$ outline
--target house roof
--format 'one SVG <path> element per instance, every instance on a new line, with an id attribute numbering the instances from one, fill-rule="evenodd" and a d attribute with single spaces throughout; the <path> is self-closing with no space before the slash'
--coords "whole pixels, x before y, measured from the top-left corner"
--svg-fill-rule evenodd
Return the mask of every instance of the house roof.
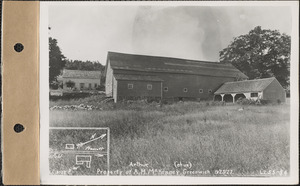
<path id="1" fill-rule="evenodd" d="M 75 70 L 70 70 L 64 69 L 63 71 L 62 78 L 72 78 L 89 79 L 100 79 L 101 73 L 101 71 L 91 71 Z"/>
<path id="2" fill-rule="evenodd" d="M 110 62 L 111 68 L 114 69 L 128 70 L 150 72 L 165 72 L 170 73 L 193 74 L 206 75 L 210 76 L 233 77 L 238 77 L 243 79 L 247 79 L 248 77 L 229 63 L 212 62 L 183 59 L 175 58 L 154 56 L 140 55 L 128 54 L 112 52 L 108 52 L 107 62 Z"/>
<path id="3" fill-rule="evenodd" d="M 251 80 L 242 81 L 232 82 L 227 82 L 222 85 L 214 94 L 230 93 L 234 93 L 251 92 L 256 92 L 263 91 L 269 84 L 275 80 L 277 79 L 273 77 L 272 78 L 268 78 Z"/>
<path id="4" fill-rule="evenodd" d="M 163 81 L 163 80 L 156 76 L 151 76 L 135 75 L 130 75 L 118 74 L 114 74 L 114 77 L 118 80 L 125 80 L 140 81 Z"/>

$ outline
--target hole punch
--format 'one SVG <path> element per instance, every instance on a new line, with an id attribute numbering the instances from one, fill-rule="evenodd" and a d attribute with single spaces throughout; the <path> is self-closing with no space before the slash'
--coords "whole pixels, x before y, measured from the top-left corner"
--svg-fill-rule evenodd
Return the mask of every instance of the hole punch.
<path id="1" fill-rule="evenodd" d="M 15 132 L 18 133 L 22 132 L 25 128 L 24 127 L 22 124 L 15 124 L 14 129 Z"/>
<path id="2" fill-rule="evenodd" d="M 18 43 L 14 45 L 14 49 L 16 52 L 20 52 L 23 51 L 24 47 L 21 43 Z"/>

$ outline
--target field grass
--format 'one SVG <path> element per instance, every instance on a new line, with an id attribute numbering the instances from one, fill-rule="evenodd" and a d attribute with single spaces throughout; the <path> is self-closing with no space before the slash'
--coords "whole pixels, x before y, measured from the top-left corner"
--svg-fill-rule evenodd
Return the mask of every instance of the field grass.
<path id="1" fill-rule="evenodd" d="M 174 166 L 174 162 L 191 163 L 192 167 L 188 170 L 199 171 L 204 171 L 208 170 L 211 174 L 203 176 L 220 176 L 218 170 L 231 170 L 230 176 L 278 176 L 278 171 L 289 171 L 289 124 L 290 116 L 289 104 L 257 106 L 244 106 L 229 104 L 223 106 L 210 104 L 206 102 L 186 102 L 160 106 L 156 104 L 137 103 L 109 104 L 103 110 L 81 111 L 50 110 L 50 126 L 61 127 L 109 127 L 111 139 L 110 146 L 110 170 L 120 169 L 124 170 L 128 169 L 131 162 L 149 163 L 149 168 L 168 170 L 182 169 Z M 62 102 L 53 102 L 49 105 L 77 104 L 77 102 Z M 99 105 L 100 103 L 86 99 L 79 102 L 84 101 Z M 239 111 L 241 107 L 245 109 Z"/>

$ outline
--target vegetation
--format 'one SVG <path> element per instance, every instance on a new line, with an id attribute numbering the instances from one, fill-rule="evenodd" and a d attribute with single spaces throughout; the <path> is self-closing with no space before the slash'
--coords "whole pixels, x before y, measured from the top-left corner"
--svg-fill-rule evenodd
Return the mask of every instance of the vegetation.
<path id="1" fill-rule="evenodd" d="M 57 77 L 61 72 L 61 71 L 65 65 L 65 57 L 62 53 L 59 46 L 57 44 L 57 40 L 51 37 L 49 37 L 49 83 L 50 87 L 55 86 L 56 89 L 57 87 Z"/>
<path id="2" fill-rule="evenodd" d="M 242 35 L 234 39 L 227 48 L 223 49 L 220 53 L 220 62 L 230 62 L 237 68 L 247 75 L 251 79 L 264 78 L 271 77 L 276 77 L 281 84 L 284 88 L 289 88 L 289 84 L 291 43 L 291 37 L 283 33 L 283 34 L 276 30 L 262 29 L 259 25 L 252 30 L 248 34 Z"/>
<path id="3" fill-rule="evenodd" d="M 88 61 L 72 60 L 67 60 L 66 62 L 65 69 L 74 70 L 79 70 L 96 71 L 104 71 L 105 67 L 98 61 Z"/>
<path id="4" fill-rule="evenodd" d="M 66 82 L 66 86 L 69 88 L 73 88 L 75 86 L 75 82 L 74 82 L 70 80 Z"/>
<path id="5" fill-rule="evenodd" d="M 119 169 L 126 170 L 131 162 L 149 163 L 150 168 L 169 170 L 179 170 L 183 172 L 183 168 L 174 168 L 174 162 L 191 162 L 192 166 L 189 170 L 208 170 L 210 174 L 201 176 L 219 175 L 217 170 L 232 170 L 230 176 L 254 175 L 263 176 L 261 170 L 289 171 L 289 105 L 285 104 L 275 105 L 242 105 L 244 110 L 240 111 L 241 105 L 229 104 L 225 106 L 211 102 L 180 102 L 173 104 L 160 106 L 154 103 L 150 104 L 143 102 L 105 103 L 98 101 L 97 96 L 79 100 L 61 101 L 53 102 L 49 105 L 61 105 L 82 103 L 87 104 L 102 105 L 103 110 L 80 111 L 50 110 L 50 126 L 57 127 L 109 127 L 111 139 L 110 144 L 110 169 L 115 170 Z"/>

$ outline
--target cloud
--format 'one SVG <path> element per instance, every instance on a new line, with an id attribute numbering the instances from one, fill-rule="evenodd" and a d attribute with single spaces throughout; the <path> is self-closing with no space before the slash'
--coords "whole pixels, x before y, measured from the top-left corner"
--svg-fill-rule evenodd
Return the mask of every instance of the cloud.
<path id="1" fill-rule="evenodd" d="M 49 25 L 51 28 L 50 35 L 58 40 L 58 44 L 61 48 L 64 55 L 69 59 L 88 60 L 97 60 L 104 64 L 106 60 L 107 51 L 112 51 L 139 54 L 164 56 L 211 61 L 218 61 L 219 57 L 219 51 L 229 45 L 233 38 L 247 33 L 256 26 L 262 26 L 263 29 L 276 29 L 287 34 L 291 34 L 291 11 L 289 7 L 273 7 L 269 6 L 245 7 L 238 7 L 232 6 L 228 7 L 190 6 L 114 6 L 102 6 L 95 4 L 95 6 L 87 5 L 73 6 L 75 5 L 53 6 L 49 9 Z"/>

